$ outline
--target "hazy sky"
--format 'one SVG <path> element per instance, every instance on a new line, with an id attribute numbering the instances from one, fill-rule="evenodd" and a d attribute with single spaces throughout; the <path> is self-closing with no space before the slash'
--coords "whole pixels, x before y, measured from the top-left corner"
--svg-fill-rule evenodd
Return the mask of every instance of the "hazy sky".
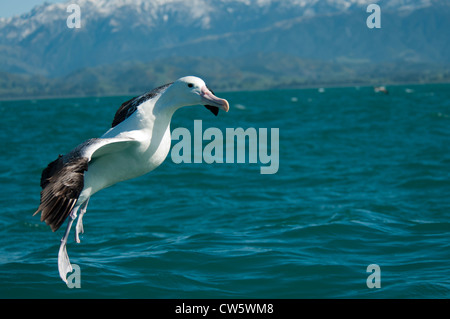
<path id="1" fill-rule="evenodd" d="M 8 17 L 25 13 L 31 10 L 35 6 L 47 2 L 53 3 L 60 2 L 65 2 L 62 0 L 0 0 L 0 17 Z"/>

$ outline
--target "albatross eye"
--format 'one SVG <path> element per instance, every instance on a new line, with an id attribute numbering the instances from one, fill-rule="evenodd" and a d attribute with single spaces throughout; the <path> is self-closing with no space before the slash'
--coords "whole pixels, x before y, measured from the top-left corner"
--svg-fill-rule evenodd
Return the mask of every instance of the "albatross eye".
<path id="1" fill-rule="evenodd" d="M 190 84 L 189 82 L 188 87 L 192 88 L 194 86 L 191 82 Z"/>

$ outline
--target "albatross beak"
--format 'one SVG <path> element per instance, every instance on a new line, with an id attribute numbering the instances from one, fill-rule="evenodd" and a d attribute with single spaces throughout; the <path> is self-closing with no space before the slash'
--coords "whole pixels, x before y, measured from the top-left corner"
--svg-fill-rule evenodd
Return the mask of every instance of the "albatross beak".
<path id="1" fill-rule="evenodd" d="M 210 110 L 213 114 L 217 116 L 219 109 L 221 109 L 228 113 L 229 109 L 229 104 L 227 100 L 216 97 L 212 91 L 205 86 L 206 87 L 203 87 L 200 94 L 205 107 Z"/>

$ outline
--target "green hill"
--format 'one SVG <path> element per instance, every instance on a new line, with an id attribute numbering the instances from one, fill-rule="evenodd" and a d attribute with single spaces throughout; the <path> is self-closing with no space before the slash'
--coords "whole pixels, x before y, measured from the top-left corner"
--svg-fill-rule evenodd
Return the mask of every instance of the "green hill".
<path id="1" fill-rule="evenodd" d="M 0 72 L 0 98 L 18 98 L 72 96 L 92 96 L 140 94 L 162 84 L 167 83 L 186 75 L 196 75 L 204 78 L 211 87 L 218 91 L 275 89 L 329 86 L 394 84 L 411 83 L 450 82 L 450 66 L 408 62 L 388 63 L 370 63 L 362 61 L 320 62 L 276 53 L 260 54 L 247 55 L 231 59 L 220 58 L 182 57 L 165 58 L 146 63 L 140 62 L 127 62 L 82 69 L 62 77 L 54 78 L 6 73 Z"/>

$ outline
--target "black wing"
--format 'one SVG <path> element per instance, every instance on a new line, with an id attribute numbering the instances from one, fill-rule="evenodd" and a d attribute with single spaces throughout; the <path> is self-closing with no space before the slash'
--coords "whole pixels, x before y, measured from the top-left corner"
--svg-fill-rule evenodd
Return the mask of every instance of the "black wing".
<path id="1" fill-rule="evenodd" d="M 94 158 L 122 150 L 138 141 L 128 138 L 116 138 L 106 139 L 94 138 L 88 140 L 81 144 L 65 155 L 61 155 L 47 166 L 42 172 L 40 184 L 42 188 L 41 195 L 40 204 L 33 216 L 41 211 L 41 221 L 45 221 L 51 228 L 53 232 L 59 229 L 69 215 L 76 204 L 81 193 L 84 187 L 84 174 L 88 169 L 90 160 Z"/>
<path id="2" fill-rule="evenodd" d="M 173 83 L 173 82 L 156 88 L 151 91 L 144 94 L 140 96 L 135 97 L 123 103 L 117 111 L 114 118 L 112 123 L 112 127 L 114 127 L 125 120 L 133 114 L 136 110 L 139 105 L 154 97 L 160 93 Z"/>
<path id="3" fill-rule="evenodd" d="M 68 216 L 75 205 L 84 186 L 84 173 L 88 168 L 89 159 L 85 157 L 74 157 L 70 158 L 65 162 L 66 157 L 60 155 L 57 159 L 49 164 L 43 171 L 40 184 L 42 188 L 40 205 L 34 215 L 41 211 L 41 221 L 45 221 L 47 225 L 51 226 L 52 231 L 56 231 L 62 224 Z"/>

